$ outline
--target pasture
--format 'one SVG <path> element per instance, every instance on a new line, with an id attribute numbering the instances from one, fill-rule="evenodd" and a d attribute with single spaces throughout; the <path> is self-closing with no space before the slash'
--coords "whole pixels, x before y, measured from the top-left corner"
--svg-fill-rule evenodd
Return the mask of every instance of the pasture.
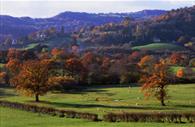
<path id="1" fill-rule="evenodd" d="M 142 49 L 147 50 L 157 50 L 155 51 L 160 50 L 176 50 L 180 51 L 181 50 L 185 50 L 185 48 L 181 46 L 175 44 L 167 43 L 151 43 L 153 44 L 149 44 L 141 46 L 136 46 L 131 49 L 136 50 L 144 50 Z"/>
<path id="2" fill-rule="evenodd" d="M 166 127 L 193 127 L 193 124 L 188 123 L 184 124 L 166 123 L 137 123 L 133 122 L 129 123 L 118 123 L 98 122 L 93 122 L 85 120 L 75 119 L 66 118 L 52 117 L 53 116 L 44 115 L 36 113 L 27 112 L 8 108 L 0 107 L 0 126 L 3 127 L 43 127 L 44 124 L 44 127 L 130 127 L 128 126 L 135 127 Z"/>
<path id="3" fill-rule="evenodd" d="M 142 92 L 140 91 L 140 87 L 118 86 L 96 86 L 85 89 L 78 91 L 70 91 L 65 93 L 61 93 L 54 91 L 40 97 L 40 102 L 38 103 L 34 102 L 34 97 L 27 97 L 19 95 L 14 89 L 10 88 L 0 88 L 0 100 L 5 100 L 13 102 L 17 102 L 45 106 L 53 107 L 59 109 L 63 109 L 79 111 L 84 112 L 96 113 L 101 116 L 106 113 L 113 112 L 165 112 L 163 111 L 172 112 L 189 112 L 194 111 L 195 107 L 195 94 L 194 92 L 195 88 L 195 84 L 187 84 L 183 85 L 170 85 L 168 88 L 168 92 L 169 98 L 166 102 L 167 106 L 162 107 L 158 101 L 154 98 L 145 99 Z"/>

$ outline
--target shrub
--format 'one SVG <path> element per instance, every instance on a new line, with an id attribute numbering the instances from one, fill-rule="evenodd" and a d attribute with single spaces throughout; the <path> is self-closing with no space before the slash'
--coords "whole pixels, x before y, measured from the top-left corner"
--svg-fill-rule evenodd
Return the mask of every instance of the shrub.
<path id="1" fill-rule="evenodd" d="M 34 112 L 36 113 L 47 114 L 53 116 L 57 115 L 57 116 L 61 117 L 72 118 L 85 119 L 93 121 L 97 121 L 98 120 L 98 116 L 97 114 L 87 113 L 77 112 L 69 110 L 60 110 L 49 107 L 42 107 L 34 105 L 26 104 L 19 103 L 15 102 L 1 101 L 0 99 L 0 106 L 12 108 L 18 109 L 26 111 Z"/>
<path id="2" fill-rule="evenodd" d="M 103 116 L 103 121 L 112 122 L 167 122 L 174 123 L 191 122 L 195 122 L 195 115 L 194 111 L 193 113 L 171 113 L 173 112 L 168 113 L 164 113 L 160 112 L 162 113 L 109 113 Z"/>

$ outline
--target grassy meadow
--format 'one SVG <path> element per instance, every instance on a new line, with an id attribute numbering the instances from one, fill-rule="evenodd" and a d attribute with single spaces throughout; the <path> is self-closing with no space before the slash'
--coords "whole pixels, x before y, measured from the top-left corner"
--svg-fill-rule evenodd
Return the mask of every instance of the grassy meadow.
<path id="1" fill-rule="evenodd" d="M 140 91 L 140 87 L 131 87 L 125 86 L 127 87 L 113 86 L 99 86 L 93 87 L 77 92 L 72 91 L 68 93 L 63 93 L 51 92 L 45 95 L 40 97 L 41 102 L 38 103 L 34 102 L 34 97 L 27 97 L 19 95 L 14 89 L 10 88 L 0 88 L 0 100 L 6 100 L 14 102 L 33 104 L 44 106 L 54 107 L 60 109 L 65 109 L 86 112 L 96 113 L 100 115 L 110 112 L 159 112 L 163 111 L 174 112 L 194 111 L 195 107 L 195 94 L 194 92 L 195 88 L 195 84 L 186 84 L 184 85 L 170 85 L 168 88 L 168 92 L 169 98 L 166 102 L 167 106 L 162 107 L 158 101 L 154 98 L 145 99 L 142 92 Z"/>
<path id="2" fill-rule="evenodd" d="M 131 49 L 136 50 L 144 50 L 142 49 L 149 50 L 184 50 L 185 48 L 181 46 L 175 44 L 165 43 L 151 43 L 153 44 L 149 44 L 141 46 L 136 46 Z"/>
<path id="3" fill-rule="evenodd" d="M 49 116 L 36 113 L 27 112 L 8 108 L 0 107 L 0 126 L 3 127 L 43 127 L 44 124 L 44 127 L 166 127 L 193 127 L 193 124 L 188 123 L 184 124 L 166 123 L 138 123 L 132 122 L 128 123 L 122 122 L 123 123 L 118 123 L 98 122 L 93 122 L 85 120 L 78 119 L 62 118 Z"/>

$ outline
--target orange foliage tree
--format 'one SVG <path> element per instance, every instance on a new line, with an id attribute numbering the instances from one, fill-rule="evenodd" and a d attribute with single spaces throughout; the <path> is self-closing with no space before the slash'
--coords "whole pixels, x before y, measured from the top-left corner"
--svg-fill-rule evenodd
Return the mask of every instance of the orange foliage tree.
<path id="1" fill-rule="evenodd" d="M 147 75 L 151 73 L 153 69 L 153 64 L 154 66 L 155 61 L 154 57 L 149 55 L 147 55 L 142 58 L 141 59 L 139 63 L 138 64 L 139 67 L 144 75 Z"/>
<path id="2" fill-rule="evenodd" d="M 176 75 L 178 78 L 182 78 L 184 75 L 184 69 L 183 68 L 179 68 L 176 73 Z"/>
<path id="3" fill-rule="evenodd" d="M 17 59 L 10 59 L 6 65 L 5 66 L 7 70 L 6 83 L 10 84 L 10 81 L 9 80 L 13 77 L 18 74 L 21 68 L 21 62 Z"/>
<path id="4" fill-rule="evenodd" d="M 83 65 L 83 66 L 88 67 L 88 66 L 96 61 L 95 58 L 94 54 L 90 52 L 88 52 L 84 54 L 81 61 Z"/>
<path id="5" fill-rule="evenodd" d="M 128 56 L 128 61 L 132 63 L 134 63 L 138 62 L 139 58 L 140 60 L 141 54 L 141 53 L 137 51 L 135 51 Z"/>
<path id="6" fill-rule="evenodd" d="M 13 75 L 18 73 L 20 69 L 21 65 L 20 61 L 17 59 L 10 59 L 6 65 L 5 64 L 6 67 Z"/>
<path id="7" fill-rule="evenodd" d="M 85 68 L 79 59 L 74 58 L 70 58 L 66 60 L 65 65 L 65 69 L 68 73 L 68 75 L 72 76 L 75 80 L 79 82 L 83 77 L 84 75 L 85 77 L 86 70 Z"/>
<path id="8" fill-rule="evenodd" d="M 58 59 L 63 58 L 64 55 L 65 57 L 65 50 L 63 49 L 53 48 L 51 52 L 51 54 L 54 58 Z"/>
<path id="9" fill-rule="evenodd" d="M 10 48 L 8 51 L 8 52 L 7 56 L 8 60 L 13 59 L 20 59 L 21 55 L 21 52 L 18 50 L 14 48 Z"/>
<path id="10" fill-rule="evenodd" d="M 184 59 L 182 55 L 183 54 L 177 53 L 172 53 L 170 57 L 170 63 L 175 65 L 176 64 L 181 64 L 182 63 Z"/>
<path id="11" fill-rule="evenodd" d="M 104 73 L 108 72 L 109 68 L 111 64 L 111 61 L 109 57 L 103 57 L 102 61 L 101 70 L 102 68 L 102 73 Z"/>
<path id="12" fill-rule="evenodd" d="M 6 74 L 5 72 L 1 72 L 0 70 L 0 83 L 4 83 L 5 82 Z"/>
<path id="13" fill-rule="evenodd" d="M 40 95 L 44 95 L 50 88 L 52 83 L 49 80 L 50 76 L 49 75 L 49 61 L 44 60 L 40 61 L 36 60 L 29 60 L 25 62 L 24 62 L 21 68 L 21 70 L 18 75 L 14 76 L 11 81 L 11 83 L 15 86 L 18 91 L 25 95 L 31 96 L 34 95 L 37 103 L 39 101 L 39 97 Z"/>
<path id="14" fill-rule="evenodd" d="M 142 91 L 143 91 L 145 96 L 147 97 L 149 96 L 153 96 L 157 98 L 161 103 L 162 106 L 165 106 L 165 102 L 164 102 L 167 96 L 166 88 L 169 82 L 168 81 L 168 72 L 167 65 L 165 60 L 160 60 L 158 63 L 154 64 L 152 73 L 151 74 L 146 76 L 145 74 L 142 78 L 143 87 L 142 85 Z"/>

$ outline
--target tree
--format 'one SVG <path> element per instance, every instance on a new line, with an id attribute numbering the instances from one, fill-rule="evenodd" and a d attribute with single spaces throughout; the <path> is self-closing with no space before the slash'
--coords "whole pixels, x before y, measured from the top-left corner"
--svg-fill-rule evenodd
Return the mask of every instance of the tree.
<path id="1" fill-rule="evenodd" d="M 122 24 L 126 27 L 129 27 L 131 23 L 132 19 L 129 17 L 125 17 L 123 21 L 122 20 Z"/>
<path id="2" fill-rule="evenodd" d="M 111 61 L 109 57 L 105 57 L 102 59 L 102 63 L 101 68 L 103 73 L 107 73 L 110 67 L 111 63 Z"/>
<path id="3" fill-rule="evenodd" d="M 9 80 L 13 77 L 18 74 L 21 68 L 21 62 L 17 59 L 10 59 L 6 65 L 5 66 L 7 70 L 7 82 L 9 85 Z"/>
<path id="4" fill-rule="evenodd" d="M 139 60 L 141 56 L 141 53 L 137 51 L 135 51 L 131 53 L 128 57 L 128 61 L 131 63 L 137 63 Z"/>
<path id="5" fill-rule="evenodd" d="M 166 88 L 169 82 L 168 81 L 168 72 L 167 65 L 165 60 L 160 60 L 159 63 L 155 64 L 153 70 L 152 74 L 150 76 L 146 77 L 141 77 L 145 79 L 141 80 L 143 81 L 142 91 L 146 94 L 143 94 L 147 97 L 152 95 L 156 97 L 161 103 L 162 106 L 165 106 L 165 102 L 164 102 L 167 96 Z"/>
<path id="6" fill-rule="evenodd" d="M 177 41 L 179 43 L 184 44 L 184 43 L 188 42 L 188 40 L 186 36 L 180 36 Z"/>
<path id="7" fill-rule="evenodd" d="M 49 78 L 49 83 L 52 84 L 53 84 L 53 88 L 57 90 L 63 91 L 70 87 L 71 87 L 75 86 L 73 85 L 76 84 L 74 78 L 67 76 L 53 76 Z"/>
<path id="8" fill-rule="evenodd" d="M 64 35 L 65 29 L 64 31 L 64 26 L 61 26 L 60 33 L 62 35 Z"/>
<path id="9" fill-rule="evenodd" d="M 181 53 L 172 53 L 170 57 L 170 63 L 175 65 L 175 64 L 179 65 L 177 64 L 182 64 L 184 60 L 184 59 Z"/>
<path id="10" fill-rule="evenodd" d="M 25 62 L 24 62 L 22 66 L 21 70 L 18 75 L 14 76 L 12 79 L 11 83 L 15 86 L 18 91 L 26 95 L 32 96 L 33 94 L 35 97 L 36 102 L 40 101 L 39 100 L 39 96 L 41 95 L 44 95 L 50 89 L 51 85 L 51 80 L 49 83 L 49 61 L 44 60 L 40 61 L 36 60 L 29 60 Z"/>
<path id="11" fill-rule="evenodd" d="M 4 83 L 5 81 L 6 73 L 1 71 L 0 72 L 0 83 Z"/>
<path id="12" fill-rule="evenodd" d="M 30 60 L 35 59 L 37 58 L 37 57 L 35 53 L 33 51 L 29 50 L 26 50 L 22 52 L 22 60 L 26 60 L 24 61 L 32 59 Z"/>
<path id="13" fill-rule="evenodd" d="M 7 56 L 8 60 L 13 59 L 20 59 L 21 57 L 21 52 L 18 50 L 14 48 L 9 48 Z"/>
<path id="14" fill-rule="evenodd" d="M 56 59 L 61 59 L 65 57 L 65 50 L 63 49 L 53 48 L 51 52 L 51 55 Z"/>
<path id="15" fill-rule="evenodd" d="M 81 61 L 84 67 L 89 67 L 89 65 L 96 62 L 95 55 L 93 53 L 89 52 L 88 52 L 84 54 Z"/>
<path id="16" fill-rule="evenodd" d="M 189 66 L 191 67 L 195 67 L 195 58 L 192 58 L 189 62 Z"/>
<path id="17" fill-rule="evenodd" d="M 152 72 L 154 63 L 155 63 L 155 60 L 153 56 L 147 55 L 142 58 L 141 59 L 139 63 L 138 64 L 139 68 L 140 67 L 143 74 L 146 75 L 150 74 Z"/>
<path id="18" fill-rule="evenodd" d="M 86 71 L 86 70 L 80 60 L 79 60 L 75 58 L 70 58 L 66 60 L 65 65 L 65 69 L 68 73 L 68 74 L 74 78 L 75 78 L 76 81 L 80 82 L 81 78 L 84 78 L 81 76 L 84 76 Z"/>
<path id="19" fill-rule="evenodd" d="M 184 69 L 183 68 L 179 68 L 176 73 L 176 75 L 178 78 L 182 78 L 184 75 Z"/>

